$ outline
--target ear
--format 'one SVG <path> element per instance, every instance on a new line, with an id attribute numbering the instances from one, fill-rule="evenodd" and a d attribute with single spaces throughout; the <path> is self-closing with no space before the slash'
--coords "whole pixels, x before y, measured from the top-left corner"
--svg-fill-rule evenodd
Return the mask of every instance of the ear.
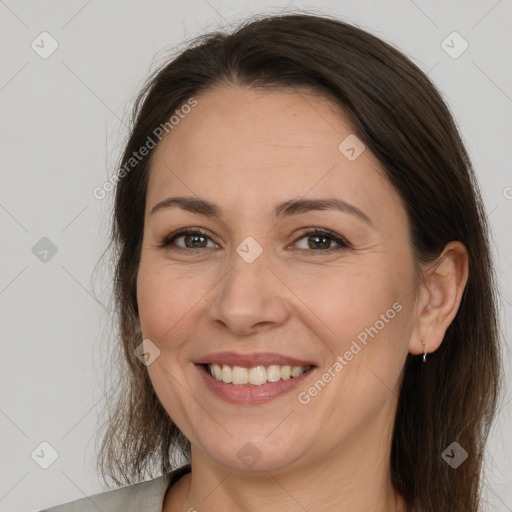
<path id="1" fill-rule="evenodd" d="M 413 354 L 422 354 L 424 350 L 420 340 L 423 336 L 427 352 L 433 352 L 441 345 L 446 331 L 457 314 L 468 277 L 468 254 L 465 245 L 457 240 L 447 243 L 442 253 L 435 262 L 430 264 L 423 271 L 424 278 L 421 283 L 416 308 L 416 319 L 413 331 L 413 336 L 409 343 L 409 352 Z"/>

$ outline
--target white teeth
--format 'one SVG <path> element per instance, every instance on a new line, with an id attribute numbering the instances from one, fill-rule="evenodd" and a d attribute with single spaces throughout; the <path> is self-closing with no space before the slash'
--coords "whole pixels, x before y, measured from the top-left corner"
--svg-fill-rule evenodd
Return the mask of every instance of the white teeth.
<path id="1" fill-rule="evenodd" d="M 259 366 L 249 369 L 249 383 L 255 385 L 260 385 L 266 382 L 267 380 L 267 372 L 265 368 L 266 367 Z"/>
<path id="2" fill-rule="evenodd" d="M 222 370 L 219 365 L 214 364 L 216 365 L 211 365 L 211 366 L 210 370 L 213 371 L 213 376 L 218 380 L 222 380 Z"/>
<path id="3" fill-rule="evenodd" d="M 227 365 L 210 364 L 207 366 L 209 374 L 217 380 L 227 383 L 231 383 L 237 385 L 251 384 L 252 385 L 261 385 L 270 382 L 276 382 L 280 380 L 286 380 L 298 377 L 311 368 L 310 366 L 303 367 L 297 366 L 292 367 L 289 365 L 282 366 L 278 365 L 271 365 L 267 367 L 261 366 L 257 366 L 249 369 L 237 366 L 232 367 Z"/>
<path id="4" fill-rule="evenodd" d="M 223 365 L 222 369 L 221 380 L 225 383 L 231 383 L 232 381 L 232 370 L 230 366 L 224 365 Z"/>
<path id="5" fill-rule="evenodd" d="M 238 385 L 247 384 L 249 381 L 249 373 L 247 369 L 245 368 L 235 366 L 234 368 L 233 366 L 232 377 L 232 383 Z M 215 366 L 217 365 L 212 365 Z"/>
<path id="6" fill-rule="evenodd" d="M 281 370 L 280 366 L 276 365 L 272 365 L 267 368 L 267 380 L 270 382 L 276 382 L 280 380 L 281 378 Z"/>
<path id="7" fill-rule="evenodd" d="M 302 367 L 295 366 L 291 368 L 291 377 L 297 377 L 301 375 L 304 371 Z"/>

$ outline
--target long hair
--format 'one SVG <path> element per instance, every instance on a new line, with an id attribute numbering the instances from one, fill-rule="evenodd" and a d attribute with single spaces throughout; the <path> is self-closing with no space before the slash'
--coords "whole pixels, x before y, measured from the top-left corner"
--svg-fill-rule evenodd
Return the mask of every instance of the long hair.
<path id="1" fill-rule="evenodd" d="M 117 485 L 138 482 L 154 467 L 165 473 L 175 468 L 179 457 L 190 457 L 190 444 L 161 405 L 153 389 L 145 366 L 134 356 L 134 348 L 141 342 L 136 295 L 136 282 L 142 243 L 147 186 L 153 150 L 135 162 L 132 155 L 148 143 L 156 128 L 165 125 L 178 108 L 211 87 L 224 84 L 277 89 L 305 88 L 323 94 L 342 107 L 355 133 L 380 162 L 391 184 L 401 197 L 406 208 L 415 263 L 436 261 L 448 241 L 462 241 L 469 253 L 469 276 L 459 309 L 439 349 L 429 355 L 427 366 L 409 354 L 405 363 L 391 447 L 390 469 L 395 489 L 404 496 L 411 508 L 424 512 L 476 512 L 480 501 L 483 451 L 499 397 L 500 364 L 497 286 L 490 251 L 489 229 L 475 174 L 455 123 L 437 88 L 417 66 L 391 45 L 357 27 L 329 17 L 304 14 L 291 14 L 253 18 L 230 33 L 219 31 L 199 36 L 149 77 L 135 103 L 130 134 L 121 159 L 113 212 L 111 245 L 115 250 L 115 302 L 120 338 L 118 357 L 121 380 L 114 397 L 108 399 L 108 414 L 98 464 L 103 477 L 109 476 Z M 468 453 L 468 459 L 455 470 L 443 460 L 442 452 L 455 441 Z"/>

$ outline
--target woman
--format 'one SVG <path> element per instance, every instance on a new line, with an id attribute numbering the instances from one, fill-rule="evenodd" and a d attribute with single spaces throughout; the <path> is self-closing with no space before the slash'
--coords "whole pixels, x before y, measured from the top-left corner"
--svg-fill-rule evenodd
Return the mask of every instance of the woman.
<path id="1" fill-rule="evenodd" d="M 132 129 L 118 173 L 112 239 L 117 249 L 115 287 L 127 381 L 110 416 L 100 452 L 100 469 L 118 485 L 130 485 L 49 510 L 249 511 L 264 510 L 469 512 L 479 510 L 483 448 L 496 407 L 500 371 L 495 282 L 488 241 L 488 229 L 475 175 L 450 113 L 433 84 L 413 63 L 385 42 L 357 28 L 331 18 L 305 15 L 282 15 L 249 21 L 231 34 L 215 33 L 201 37 L 151 77 L 136 103 Z M 139 483 L 156 463 L 163 475 Z"/>

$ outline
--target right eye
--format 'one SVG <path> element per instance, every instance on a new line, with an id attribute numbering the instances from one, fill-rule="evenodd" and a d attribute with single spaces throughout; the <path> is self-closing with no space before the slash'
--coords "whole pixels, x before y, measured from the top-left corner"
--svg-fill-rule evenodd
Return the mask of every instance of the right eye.
<path id="1" fill-rule="evenodd" d="M 166 237 L 161 244 L 160 247 L 175 250 L 189 251 L 195 249 L 208 249 L 213 247 L 207 247 L 208 241 L 212 242 L 207 234 L 197 228 L 185 228 Z M 175 241 L 183 239 L 183 245 L 178 245 Z M 218 247 L 215 243 L 213 248 Z"/>

